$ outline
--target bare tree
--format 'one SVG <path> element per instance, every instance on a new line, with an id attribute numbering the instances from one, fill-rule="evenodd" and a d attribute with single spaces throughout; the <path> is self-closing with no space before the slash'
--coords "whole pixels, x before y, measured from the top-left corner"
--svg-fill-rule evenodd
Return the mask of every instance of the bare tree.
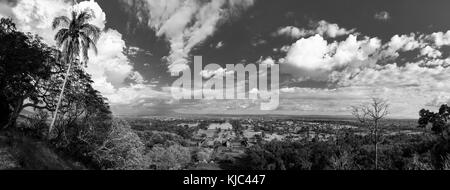
<path id="1" fill-rule="evenodd" d="M 352 115 L 362 124 L 367 126 L 371 129 L 374 140 L 375 152 L 375 169 L 378 169 L 378 130 L 380 121 L 384 119 L 389 113 L 389 104 L 386 99 L 376 98 L 372 98 L 370 103 L 357 106 L 352 106 Z"/>

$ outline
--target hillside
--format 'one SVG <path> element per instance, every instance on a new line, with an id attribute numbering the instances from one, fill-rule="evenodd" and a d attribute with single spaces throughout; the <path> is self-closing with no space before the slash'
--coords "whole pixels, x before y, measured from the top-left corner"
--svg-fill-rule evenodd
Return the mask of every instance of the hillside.
<path id="1" fill-rule="evenodd" d="M 79 163 L 71 161 L 56 152 L 44 142 L 21 134 L 18 132 L 13 132 L 9 131 L 0 133 L 0 170 L 60 170 L 83 169 L 87 169 Z"/>

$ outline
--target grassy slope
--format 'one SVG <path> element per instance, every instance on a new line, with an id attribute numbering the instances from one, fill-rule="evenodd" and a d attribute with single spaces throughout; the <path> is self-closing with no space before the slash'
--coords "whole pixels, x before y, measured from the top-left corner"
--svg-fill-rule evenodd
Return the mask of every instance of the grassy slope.
<path id="1" fill-rule="evenodd" d="M 80 164 L 76 163 L 63 158 L 50 148 L 45 142 L 22 135 L 17 133 L 9 132 L 8 133 L 2 132 L 0 135 L 0 169 L 13 169 L 36 170 L 59 170 L 82 169 L 86 169 Z"/>

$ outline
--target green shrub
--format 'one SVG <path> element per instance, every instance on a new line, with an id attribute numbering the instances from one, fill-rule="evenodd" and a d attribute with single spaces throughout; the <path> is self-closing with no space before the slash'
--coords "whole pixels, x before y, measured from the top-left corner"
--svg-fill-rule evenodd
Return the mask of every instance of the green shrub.
<path id="1" fill-rule="evenodd" d="M 159 145 L 152 148 L 145 156 L 145 161 L 146 165 L 148 165 L 150 169 L 163 170 L 175 170 L 184 169 L 191 161 L 191 154 L 189 149 L 180 145 L 173 145 L 167 148 Z"/>

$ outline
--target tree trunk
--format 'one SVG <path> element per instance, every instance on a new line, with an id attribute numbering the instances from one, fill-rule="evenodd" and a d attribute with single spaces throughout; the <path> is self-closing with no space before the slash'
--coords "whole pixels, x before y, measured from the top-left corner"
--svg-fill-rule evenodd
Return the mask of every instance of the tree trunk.
<path id="1" fill-rule="evenodd" d="M 21 110 L 22 112 L 23 99 L 18 99 L 16 102 L 15 108 L 14 109 L 9 115 L 8 121 L 6 125 L 4 125 L 2 129 L 5 130 L 15 125 L 18 117 L 19 117 Z"/>
<path id="2" fill-rule="evenodd" d="M 60 105 L 62 101 L 63 96 L 65 89 L 66 84 L 68 80 L 72 64 L 71 62 L 70 62 L 66 73 L 62 88 L 58 101 L 54 114 L 51 124 L 49 128 L 49 132 L 48 135 L 50 138 L 50 135 L 54 127 L 55 123 L 58 113 Z"/>
<path id="3" fill-rule="evenodd" d="M 375 122 L 375 170 L 378 170 L 378 140 L 377 136 L 378 132 L 378 122 Z"/>
<path id="4" fill-rule="evenodd" d="M 6 128 L 10 117 L 12 112 L 10 108 L 10 106 L 7 101 L 6 97 L 0 95 L 0 115 L 3 117 L 0 117 L 0 125 L 1 129 Z"/>

